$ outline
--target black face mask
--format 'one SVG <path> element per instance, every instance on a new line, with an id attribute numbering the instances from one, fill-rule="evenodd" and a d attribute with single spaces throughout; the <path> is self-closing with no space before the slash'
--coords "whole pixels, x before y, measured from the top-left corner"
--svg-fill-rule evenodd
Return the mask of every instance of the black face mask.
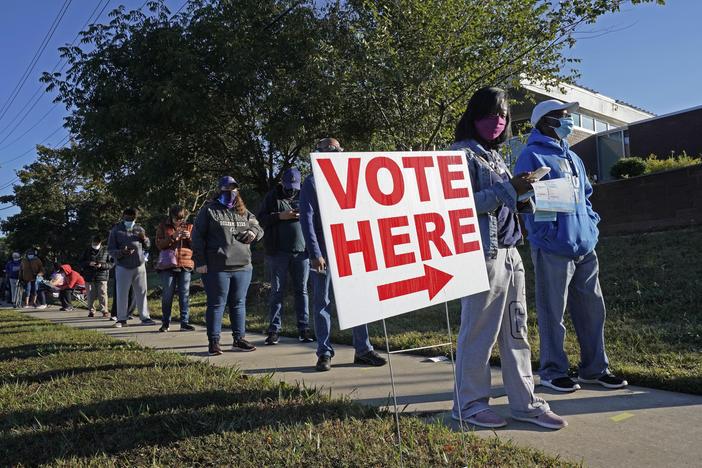
<path id="1" fill-rule="evenodd" d="M 282 191 L 283 194 L 286 199 L 291 199 L 295 197 L 299 192 L 299 190 L 295 189 L 291 189 L 283 188 Z"/>

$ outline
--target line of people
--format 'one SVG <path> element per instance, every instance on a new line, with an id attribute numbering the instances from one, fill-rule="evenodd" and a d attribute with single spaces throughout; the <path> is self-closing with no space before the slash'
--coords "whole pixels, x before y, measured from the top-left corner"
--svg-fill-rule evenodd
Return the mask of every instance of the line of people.
<path id="1" fill-rule="evenodd" d="M 491 290 L 461 299 L 461 322 L 458 340 L 453 418 L 479 426 L 495 428 L 508 424 L 505 419 L 490 408 L 490 358 L 494 345 L 499 342 L 503 379 L 513 418 L 556 430 L 567 425 L 565 420 L 551 411 L 546 401 L 535 395 L 527 330 L 525 270 L 516 247 L 524 242 L 523 224 L 527 230 L 535 272 L 537 317 L 540 337 L 540 384 L 558 392 L 574 392 L 584 383 L 619 389 L 628 383 L 610 372 L 604 342 L 605 306 L 598 278 L 599 266 L 596 251 L 599 217 L 589 201 L 592 190 L 583 162 L 568 146 L 567 139 L 574 125 L 570 115 L 579 105 L 551 100 L 535 105 L 531 118 L 533 129 L 512 174 L 498 151 L 510 135 L 511 115 L 506 91 L 488 86 L 475 92 L 456 127 L 453 149 L 466 152 Z M 316 371 L 330 371 L 334 350 L 330 338 L 333 294 L 314 178 L 311 174 L 303 183 L 300 172 L 292 167 L 283 174 L 281 183 L 266 195 L 256 216 L 247 209 L 236 180 L 230 176 L 221 177 L 215 196 L 198 212 L 193 225 L 187 222 L 188 212 L 175 205 L 155 232 L 159 256 L 156 266 L 163 286 L 161 332 L 169 332 L 175 290 L 179 291 L 180 329 L 189 332 L 189 291 L 192 271 L 201 274 L 207 297 L 206 321 L 209 355 L 221 355 L 222 320 L 225 308 L 229 311 L 234 351 L 253 352 L 257 347 L 246 339 L 246 297 L 252 276 L 251 244 L 263 239 L 271 286 L 266 345 L 278 345 L 282 319 L 283 300 L 290 276 L 300 343 L 314 342 L 309 320 L 308 279 L 313 288 L 312 309 L 317 345 Z M 153 324 L 148 311 L 145 263 L 151 243 L 144 229 L 136 223 L 137 209 L 126 208 L 122 220 L 111 229 L 106 249 L 97 236 L 80 263 L 88 281 L 90 317 L 95 299 L 103 316 L 107 316 L 107 277 L 114 261 L 116 320 L 115 327 L 125 326 L 133 308 L 137 309 L 143 324 Z M 576 207 L 575 213 L 534 212 L 533 194 L 534 171 L 545 166 L 551 168 L 546 178 L 567 178 L 572 185 Z M 15 290 L 19 279 L 27 279 L 27 306 L 38 295 L 32 284 L 43 267 L 32 251 L 21 261 L 17 253 L 5 268 Z M 387 364 L 370 343 L 367 325 L 353 328 L 354 363 L 375 366 Z M 564 349 L 566 308 L 570 313 L 580 346 L 580 362 L 576 378 L 569 376 L 570 365 Z M 325 138 L 314 147 L 317 152 L 340 152 L 344 150 L 335 138 Z M 76 274 L 66 264 L 59 269 L 66 278 Z"/>

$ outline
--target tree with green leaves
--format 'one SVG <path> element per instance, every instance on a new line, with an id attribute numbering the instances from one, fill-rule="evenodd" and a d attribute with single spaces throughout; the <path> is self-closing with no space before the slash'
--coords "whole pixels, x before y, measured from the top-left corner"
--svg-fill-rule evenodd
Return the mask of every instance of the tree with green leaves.
<path id="1" fill-rule="evenodd" d="M 39 248 L 41 255 L 52 261 L 74 261 L 88 244 L 92 235 L 99 234 L 106 238 L 109 229 L 119 217 L 119 207 L 107 191 L 103 180 L 99 177 L 82 175 L 78 165 L 75 148 L 55 149 L 39 146 L 37 160 L 18 171 L 21 184 L 15 186 L 13 195 L 5 197 L 20 208 L 20 212 L 7 218 L 0 225 L 3 231 L 7 233 L 7 242 L 15 249 L 22 251 L 31 247 Z"/>
<path id="2" fill-rule="evenodd" d="M 88 170 L 105 174 L 113 191 L 122 200 L 164 208 L 176 201 L 194 209 L 200 206 L 217 178 L 225 173 L 233 175 L 245 185 L 262 194 L 286 168 L 296 164 L 303 153 L 326 128 L 337 112 L 325 97 L 333 92 L 333 78 L 324 74 L 318 58 L 323 52 L 325 28 L 318 27 L 320 22 L 311 3 L 288 0 L 243 0 L 214 2 L 193 1 L 187 10 L 172 18 L 162 1 L 151 2 L 151 17 L 139 11 L 127 12 L 121 7 L 111 13 L 111 23 L 93 26 L 83 33 L 83 43 L 93 47 L 89 52 L 78 46 L 61 49 L 70 66 L 66 74 L 45 75 L 44 80 L 71 112 L 67 122 L 79 145 L 78 162 Z"/>
<path id="3" fill-rule="evenodd" d="M 565 69 L 573 60 L 564 58 L 564 50 L 575 45 L 577 28 L 592 23 L 602 14 L 618 11 L 622 5 L 642 3 L 650 0 L 563 0 L 556 2 L 541 0 L 351 0 L 329 8 L 329 18 L 338 18 L 338 30 L 332 56 L 346 101 L 344 109 L 355 119 L 362 118 L 372 129 L 372 137 L 358 146 L 365 149 L 423 150 L 447 146 L 452 140 L 453 127 L 473 92 L 486 85 L 517 88 L 524 79 L 552 86 L 576 78 Z"/>

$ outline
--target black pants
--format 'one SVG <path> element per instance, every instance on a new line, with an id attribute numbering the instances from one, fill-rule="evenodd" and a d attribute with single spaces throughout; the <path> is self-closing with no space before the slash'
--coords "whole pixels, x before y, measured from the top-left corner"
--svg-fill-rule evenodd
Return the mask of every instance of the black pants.
<path id="1" fill-rule="evenodd" d="M 59 297 L 61 304 L 62 308 L 70 309 L 74 308 L 73 307 L 71 300 L 73 289 L 64 289 L 59 292 Z"/>

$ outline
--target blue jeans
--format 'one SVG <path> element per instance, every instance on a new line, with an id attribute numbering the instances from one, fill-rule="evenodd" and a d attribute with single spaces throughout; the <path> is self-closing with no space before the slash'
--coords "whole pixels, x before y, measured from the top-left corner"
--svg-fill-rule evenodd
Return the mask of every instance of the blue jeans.
<path id="1" fill-rule="evenodd" d="M 245 337 L 245 324 L 246 314 L 245 303 L 247 291 L 252 277 L 252 267 L 244 270 L 234 271 L 214 272 L 203 275 L 203 280 L 207 297 L 206 321 L 208 340 L 213 341 L 219 341 L 221 333 L 222 321 L 225 306 L 229 306 L 229 313 L 234 341 Z"/>
<path id="2" fill-rule="evenodd" d="M 331 303 L 333 292 L 331 281 L 331 275 L 327 273 L 320 273 L 313 270 L 311 276 L 313 291 L 313 306 L 315 326 L 315 332 L 318 344 L 317 349 L 317 356 L 321 356 L 326 355 L 332 357 L 334 356 L 334 351 L 330 341 L 331 321 Z M 369 339 L 367 325 L 360 325 L 352 328 L 353 338 L 353 345 L 357 355 L 362 355 L 374 350 Z"/>
<path id="3" fill-rule="evenodd" d="M 542 379 L 551 380 L 568 375 L 569 363 L 564 347 L 566 328 L 563 321 L 566 305 L 570 314 L 580 347 L 579 376 L 586 379 L 594 379 L 600 377 L 608 372 L 608 359 L 606 354 L 604 341 L 605 305 L 598 277 L 599 267 L 597 256 L 594 251 L 575 259 L 555 255 L 535 247 L 531 252 L 535 271 L 536 307 L 540 340 L 540 367 L 539 374 Z"/>
<path id="4" fill-rule="evenodd" d="M 181 325 L 189 323 L 189 292 L 191 277 L 191 272 L 186 270 L 177 271 L 169 270 L 161 270 L 159 274 L 161 281 L 163 290 L 162 295 L 162 325 L 169 326 L 171 320 L 172 306 L 176 285 L 177 284 L 179 298 L 180 316 Z"/>
<path id="5" fill-rule="evenodd" d="M 271 289 L 269 299 L 270 322 L 268 332 L 279 333 L 281 328 L 283 300 L 289 271 L 292 281 L 292 287 L 294 295 L 294 305 L 297 317 L 297 328 L 301 332 L 309 327 L 309 317 L 307 284 L 309 273 L 309 260 L 305 252 L 301 253 L 281 253 L 265 256 L 270 270 L 270 277 Z"/>

